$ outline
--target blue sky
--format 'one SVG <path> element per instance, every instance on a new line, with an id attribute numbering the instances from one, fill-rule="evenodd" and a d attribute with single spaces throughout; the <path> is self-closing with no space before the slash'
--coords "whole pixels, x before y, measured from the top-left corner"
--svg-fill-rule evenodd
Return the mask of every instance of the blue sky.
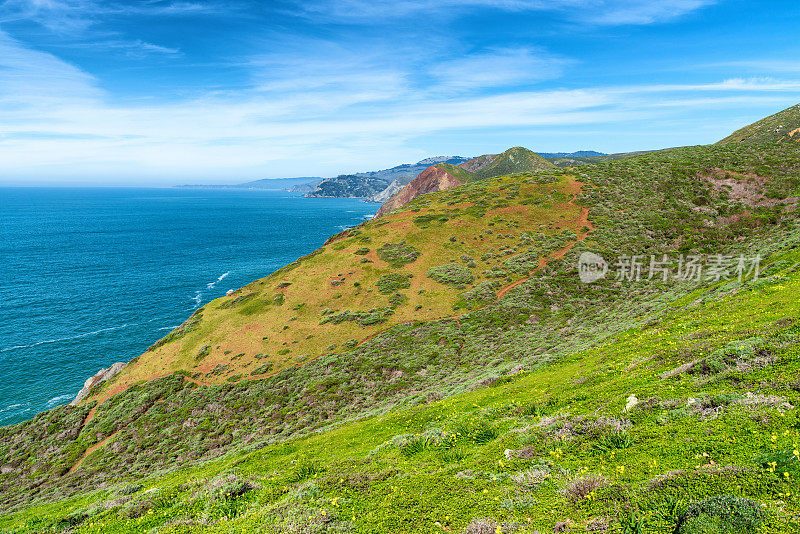
<path id="1" fill-rule="evenodd" d="M 520 145 L 539 151 L 597 150 L 615 152 L 714 142 L 740 126 L 800 101 L 800 7 L 795 1 L 751 2 L 740 0 L 317 0 L 267 2 L 222 0 L 194 1 L 0 0 L 0 183 L 115 184 L 232 183 L 264 177 L 319 176 L 388 167 L 434 155 L 478 155 Z"/>

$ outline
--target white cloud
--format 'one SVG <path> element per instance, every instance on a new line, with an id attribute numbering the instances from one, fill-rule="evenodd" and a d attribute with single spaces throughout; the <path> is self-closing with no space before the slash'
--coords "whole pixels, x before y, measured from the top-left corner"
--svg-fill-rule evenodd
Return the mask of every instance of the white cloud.
<path id="1" fill-rule="evenodd" d="M 458 137 L 479 145 L 484 137 L 514 130 L 517 145 L 539 132 L 570 131 L 564 137 L 587 147 L 590 132 L 634 132 L 654 136 L 650 123 L 693 124 L 693 130 L 674 128 L 677 133 L 695 133 L 698 119 L 715 110 L 736 110 L 740 116 L 742 105 L 774 110 L 800 96 L 800 80 L 765 78 L 722 79 L 714 83 L 610 86 L 579 89 L 535 89 L 535 81 L 556 76 L 568 63 L 531 47 L 486 50 L 454 59 L 439 57 L 444 52 L 417 42 L 414 55 L 401 44 L 391 49 L 379 49 L 362 39 L 334 45 L 315 40 L 268 42 L 263 53 L 243 63 L 252 75 L 251 84 L 168 101 L 121 101 L 104 92 L 94 77 L 51 54 L 32 50 L 0 31 L 0 165 L 4 177 L 158 178 L 164 181 L 243 180 L 252 177 L 298 175 L 326 175 L 379 167 L 440 152 L 435 143 L 422 150 L 419 139 Z M 706 141 L 713 141 L 714 129 L 705 128 Z"/>
<path id="2" fill-rule="evenodd" d="M 587 2 L 595 5 L 588 8 L 593 11 L 579 17 L 594 23 L 604 25 L 643 25 L 670 21 L 697 10 L 716 3 L 716 0 L 625 0 L 621 1 L 609 1 Z"/>
<path id="3" fill-rule="evenodd" d="M 566 59 L 555 57 L 541 51 L 522 48 L 520 49 L 497 49 L 466 56 L 432 65 L 431 74 L 437 83 L 448 89 L 456 90 L 521 85 L 559 77 L 565 67 L 572 62 Z"/>
<path id="4" fill-rule="evenodd" d="M 50 54 L 29 49 L 0 30 L 0 108 L 7 113 L 15 110 L 29 112 L 35 117 L 38 109 L 43 112 L 95 98 L 101 94 L 95 87 L 96 80 L 90 75 Z"/>
<path id="5" fill-rule="evenodd" d="M 341 171 L 361 170 L 420 155 L 410 147 L 421 136 L 468 131 L 494 131 L 520 128 L 530 131 L 547 128 L 572 129 L 577 137 L 583 129 L 662 120 L 679 111 L 696 116 L 715 107 L 737 106 L 745 95 L 751 104 L 778 103 L 773 91 L 800 95 L 800 82 L 739 83 L 730 81 L 704 85 L 673 85 L 613 87 L 588 89 L 512 92 L 491 96 L 453 98 L 432 96 L 422 101 L 390 95 L 375 103 L 370 95 L 345 99 L 339 89 L 264 93 L 261 89 L 225 93 L 169 104 L 111 105 L 93 85 L 91 78 L 47 55 L 26 56 L 18 51 L 14 65 L 31 60 L 47 71 L 61 72 L 55 85 L 20 102 L 21 107 L 0 106 L 0 123 L 4 134 L 0 141 L 0 165 L 8 176 L 88 176 L 161 177 L 174 181 L 193 175 L 193 180 L 285 175 L 334 174 Z M 35 68 L 20 69 L 17 84 L 37 83 L 43 79 Z M 11 103 L 22 85 L 3 85 L 0 102 Z M 697 99 L 698 93 L 711 95 Z M 59 95 L 58 87 L 68 88 Z"/>
<path id="6" fill-rule="evenodd" d="M 718 2 L 716 0 L 497 0 L 321 0 L 316 2 L 304 2 L 298 6 L 309 13 L 322 14 L 346 20 L 371 19 L 377 21 L 384 17 L 393 18 L 438 13 L 453 17 L 455 10 L 467 10 L 477 8 L 485 8 L 509 11 L 538 11 L 555 13 L 569 21 L 603 25 L 638 25 L 669 21 Z"/>

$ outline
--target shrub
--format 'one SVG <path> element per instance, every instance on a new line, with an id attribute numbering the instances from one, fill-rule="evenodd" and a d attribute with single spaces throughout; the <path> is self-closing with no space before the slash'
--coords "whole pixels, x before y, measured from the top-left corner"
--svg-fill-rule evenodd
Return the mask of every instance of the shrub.
<path id="1" fill-rule="evenodd" d="M 199 360 L 206 357 L 207 356 L 211 353 L 211 345 L 204 345 L 198 352 L 198 353 L 195 359 Z"/>
<path id="2" fill-rule="evenodd" d="M 406 295 L 398 293 L 394 293 L 396 294 L 391 295 L 388 300 L 391 306 L 395 307 L 399 306 L 407 301 L 408 297 Z"/>
<path id="3" fill-rule="evenodd" d="M 495 534 L 498 528 L 498 524 L 493 518 L 479 518 L 474 520 L 464 528 L 463 534 Z"/>
<path id="4" fill-rule="evenodd" d="M 378 291 L 383 294 L 392 294 L 402 289 L 406 289 L 410 288 L 410 280 L 413 276 L 411 274 L 389 273 L 384 275 L 377 281 L 376 286 L 378 287 Z"/>
<path id="5" fill-rule="evenodd" d="M 415 261 L 420 255 L 420 251 L 404 242 L 395 244 L 387 243 L 376 250 L 378 257 L 393 267 L 398 268 Z"/>
<path id="6" fill-rule="evenodd" d="M 594 491 L 607 485 L 607 479 L 601 475 L 586 475 L 588 476 L 576 477 L 568 481 L 564 486 L 562 491 L 566 497 L 574 501 L 584 500 Z"/>
<path id="7" fill-rule="evenodd" d="M 517 473 L 511 477 L 513 482 L 519 486 L 529 489 L 534 489 L 547 480 L 550 475 L 550 468 L 544 465 L 540 465 Z"/>
<path id="8" fill-rule="evenodd" d="M 398 446 L 400 453 L 407 457 L 410 457 L 422 452 L 429 447 L 429 443 L 428 439 L 422 436 L 411 436 Z"/>
<path id="9" fill-rule="evenodd" d="M 274 366 L 272 362 L 268 362 L 254 369 L 250 374 L 253 375 L 260 375 L 269 373 L 273 368 Z"/>
<path id="10" fill-rule="evenodd" d="M 461 294 L 461 298 L 467 303 L 467 307 L 471 309 L 475 307 L 491 303 L 498 299 L 495 288 L 503 284 L 496 281 L 485 281 L 480 283 L 472 289 Z"/>
<path id="11" fill-rule="evenodd" d="M 307 459 L 300 459 L 296 461 L 294 466 L 288 477 L 289 481 L 293 483 L 302 481 L 312 477 L 320 472 L 320 467 L 315 463 Z"/>
<path id="12" fill-rule="evenodd" d="M 498 434 L 497 430 L 485 422 L 481 422 L 477 427 L 472 430 L 471 435 L 472 440 L 477 444 L 484 444 L 497 438 Z"/>
<path id="13" fill-rule="evenodd" d="M 243 495 L 255 487 L 249 482 L 232 475 L 220 480 L 214 481 L 209 486 L 211 500 L 233 500 Z"/>
<path id="14" fill-rule="evenodd" d="M 684 514 L 679 519 L 675 529 L 675 534 L 745 534 L 754 532 L 759 528 L 766 518 L 766 514 L 758 503 L 750 499 L 730 496 L 731 495 L 718 495 L 702 501 L 691 503 Z"/>
<path id="15" fill-rule="evenodd" d="M 363 247 L 358 249 L 353 253 L 356 255 L 366 255 L 371 250 L 367 247 Z"/>
<path id="16" fill-rule="evenodd" d="M 468 268 L 458 263 L 451 263 L 443 265 L 429 268 L 426 275 L 439 283 L 451 285 L 462 285 L 474 282 L 474 276 Z"/>
<path id="17" fill-rule="evenodd" d="M 319 324 L 323 325 L 328 323 L 339 324 L 346 321 L 351 321 L 363 326 L 367 326 L 381 323 L 386 321 L 387 317 L 393 314 L 393 310 L 392 306 L 382 308 L 374 309 L 367 311 L 357 311 L 353 312 L 346 310 L 339 313 L 328 315 L 321 320 Z"/>

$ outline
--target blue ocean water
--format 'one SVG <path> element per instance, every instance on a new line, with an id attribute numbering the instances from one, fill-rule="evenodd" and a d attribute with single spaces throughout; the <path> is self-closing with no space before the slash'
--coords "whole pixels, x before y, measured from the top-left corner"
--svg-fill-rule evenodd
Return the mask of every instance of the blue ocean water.
<path id="1" fill-rule="evenodd" d="M 288 192 L 248 190 L 108 188 L 0 188 L 0 426 L 18 422 L 72 399 L 89 376 L 117 361 L 129 361 L 188 317 L 198 306 L 265 275 L 321 246 L 328 236 L 360 222 L 375 212 L 378 206 L 353 199 L 308 199 Z"/>

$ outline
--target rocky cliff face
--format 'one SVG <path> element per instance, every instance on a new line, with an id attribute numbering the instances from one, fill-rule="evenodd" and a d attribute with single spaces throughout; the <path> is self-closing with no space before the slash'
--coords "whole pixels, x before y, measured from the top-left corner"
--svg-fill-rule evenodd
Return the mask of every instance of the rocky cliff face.
<path id="1" fill-rule="evenodd" d="M 415 179 L 385 203 L 381 207 L 375 217 L 379 217 L 389 213 L 395 209 L 402 207 L 418 196 L 427 193 L 449 189 L 463 184 L 464 181 L 454 176 L 438 165 L 434 165 L 425 170 Z"/>
<path id="2" fill-rule="evenodd" d="M 74 406 L 78 404 L 88 396 L 94 386 L 112 379 L 127 366 L 127 363 L 121 362 L 117 362 L 107 369 L 102 369 L 93 376 L 87 379 L 83 387 L 74 400 L 70 402 L 70 405 Z"/>
<path id="3" fill-rule="evenodd" d="M 390 199 L 399 192 L 415 178 L 413 177 L 403 177 L 395 180 L 385 189 L 367 200 L 371 202 L 384 203 Z"/>

